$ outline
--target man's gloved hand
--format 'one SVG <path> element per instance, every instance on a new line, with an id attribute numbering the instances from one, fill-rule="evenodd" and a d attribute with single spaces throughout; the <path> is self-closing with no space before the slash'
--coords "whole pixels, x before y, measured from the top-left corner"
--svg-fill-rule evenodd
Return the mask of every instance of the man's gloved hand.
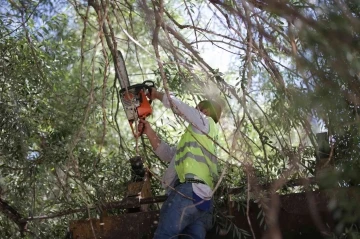
<path id="1" fill-rule="evenodd" d="M 138 129 L 141 133 L 143 129 L 143 134 L 145 134 L 148 138 L 154 150 L 156 150 L 158 146 L 159 146 L 161 142 L 159 137 L 158 137 L 156 133 L 152 128 L 148 121 L 147 121 L 143 119 L 139 119 Z"/>
<path id="2" fill-rule="evenodd" d="M 146 135 L 148 136 L 154 134 L 155 132 L 150 125 L 150 123 L 149 122 L 145 120 L 140 118 L 139 121 L 138 128 L 138 132 L 142 132 Z"/>
<path id="3" fill-rule="evenodd" d="M 156 91 L 158 90 L 154 87 L 152 87 L 148 95 L 146 96 L 151 100 L 157 99 L 161 101 L 162 101 L 162 100 L 164 93 L 162 92 Z"/>

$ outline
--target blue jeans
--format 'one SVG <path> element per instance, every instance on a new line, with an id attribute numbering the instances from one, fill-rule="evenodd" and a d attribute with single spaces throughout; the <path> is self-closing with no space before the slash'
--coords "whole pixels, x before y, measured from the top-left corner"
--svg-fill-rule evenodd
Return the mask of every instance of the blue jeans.
<path id="1" fill-rule="evenodd" d="M 154 235 L 154 239 L 177 239 L 178 237 L 192 239 L 204 239 L 206 235 L 206 231 L 211 229 L 212 225 L 212 205 L 209 210 L 205 211 L 197 209 L 192 199 L 193 195 L 192 184 L 190 183 L 179 184 L 172 192 L 164 203 L 161 209 L 159 223 Z"/>

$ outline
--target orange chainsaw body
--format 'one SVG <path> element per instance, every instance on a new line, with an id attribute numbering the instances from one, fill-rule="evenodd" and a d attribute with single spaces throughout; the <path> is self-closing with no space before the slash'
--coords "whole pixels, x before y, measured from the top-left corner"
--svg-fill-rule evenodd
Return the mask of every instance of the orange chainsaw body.
<path id="1" fill-rule="evenodd" d="M 120 90 L 120 96 L 126 115 L 131 127 L 133 133 L 135 137 L 139 137 L 143 132 L 135 132 L 133 125 L 133 123 L 139 119 L 144 119 L 152 114 L 151 100 L 148 100 L 147 96 L 151 91 L 151 87 L 154 87 L 154 83 L 151 81 L 145 81 L 144 83 L 131 86 L 124 88 Z M 148 93 L 145 92 L 148 91 Z"/>

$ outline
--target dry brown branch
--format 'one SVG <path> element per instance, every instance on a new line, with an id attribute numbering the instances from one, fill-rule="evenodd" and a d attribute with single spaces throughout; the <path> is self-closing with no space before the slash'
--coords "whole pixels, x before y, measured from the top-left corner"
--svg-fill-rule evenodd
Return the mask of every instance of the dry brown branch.
<path id="1" fill-rule="evenodd" d="M 329 236 L 332 234 L 331 233 L 323 222 L 319 214 L 313 194 L 312 190 L 309 188 L 310 182 L 309 184 L 309 180 L 303 178 L 302 183 L 304 186 L 306 191 L 307 199 L 309 207 L 310 214 L 316 226 L 321 233 L 325 236 Z"/>
<path id="2" fill-rule="evenodd" d="M 8 203 L 6 201 L 1 198 L 0 199 L 0 210 L 4 215 L 5 213 L 6 217 L 13 221 L 19 228 L 21 235 L 24 236 L 24 232 L 27 231 L 27 221 L 22 221 L 22 217 L 23 218 L 19 212 Z"/>
<path id="3" fill-rule="evenodd" d="M 101 207 L 103 210 L 120 209 L 137 208 L 144 204 L 147 204 L 161 202 L 165 201 L 167 197 L 165 196 L 157 196 L 155 197 L 147 198 L 143 199 L 135 198 L 127 198 L 121 201 L 114 202 L 110 202 L 102 203 Z M 20 222 L 25 222 L 38 220 L 51 219 L 61 217 L 68 215 L 79 213 L 87 213 L 88 210 L 94 210 L 98 209 L 98 205 L 89 205 L 86 207 L 84 207 L 76 209 L 70 209 L 57 212 L 47 215 L 35 216 L 26 218 L 22 218 L 21 217 Z"/>
<path id="4" fill-rule="evenodd" d="M 250 196 L 251 188 L 250 179 L 250 175 L 248 172 L 247 177 L 247 188 L 248 186 L 247 195 L 247 200 L 246 215 L 247 219 L 252 235 L 254 239 L 256 239 L 256 238 L 251 222 L 250 218 L 249 214 L 250 216 L 249 210 L 250 212 Z"/>

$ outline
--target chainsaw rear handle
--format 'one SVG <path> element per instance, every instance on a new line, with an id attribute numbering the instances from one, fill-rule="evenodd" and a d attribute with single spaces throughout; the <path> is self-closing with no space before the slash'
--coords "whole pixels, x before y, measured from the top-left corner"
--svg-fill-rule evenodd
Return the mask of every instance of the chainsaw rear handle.
<path id="1" fill-rule="evenodd" d="M 136 138 L 140 137 L 144 132 L 145 129 L 144 124 L 145 123 L 138 122 L 138 126 L 137 133 L 134 128 L 134 127 L 133 123 L 134 125 L 134 121 L 130 121 L 132 122 L 129 121 L 129 122 L 132 132 L 135 137 Z M 141 129 L 139 131 L 140 125 L 142 125 Z"/>
<path id="2" fill-rule="evenodd" d="M 154 82 L 150 80 L 147 80 L 142 83 L 148 91 L 149 96 L 151 96 L 152 90 L 152 88 L 156 87 L 155 86 Z M 152 102 L 151 98 L 149 101 L 150 105 Z"/>
<path id="3" fill-rule="evenodd" d="M 138 133 L 140 137 L 144 132 L 145 128 L 145 127 L 144 123 L 140 122 L 138 122 Z M 140 131 L 139 129 L 140 127 Z"/>

